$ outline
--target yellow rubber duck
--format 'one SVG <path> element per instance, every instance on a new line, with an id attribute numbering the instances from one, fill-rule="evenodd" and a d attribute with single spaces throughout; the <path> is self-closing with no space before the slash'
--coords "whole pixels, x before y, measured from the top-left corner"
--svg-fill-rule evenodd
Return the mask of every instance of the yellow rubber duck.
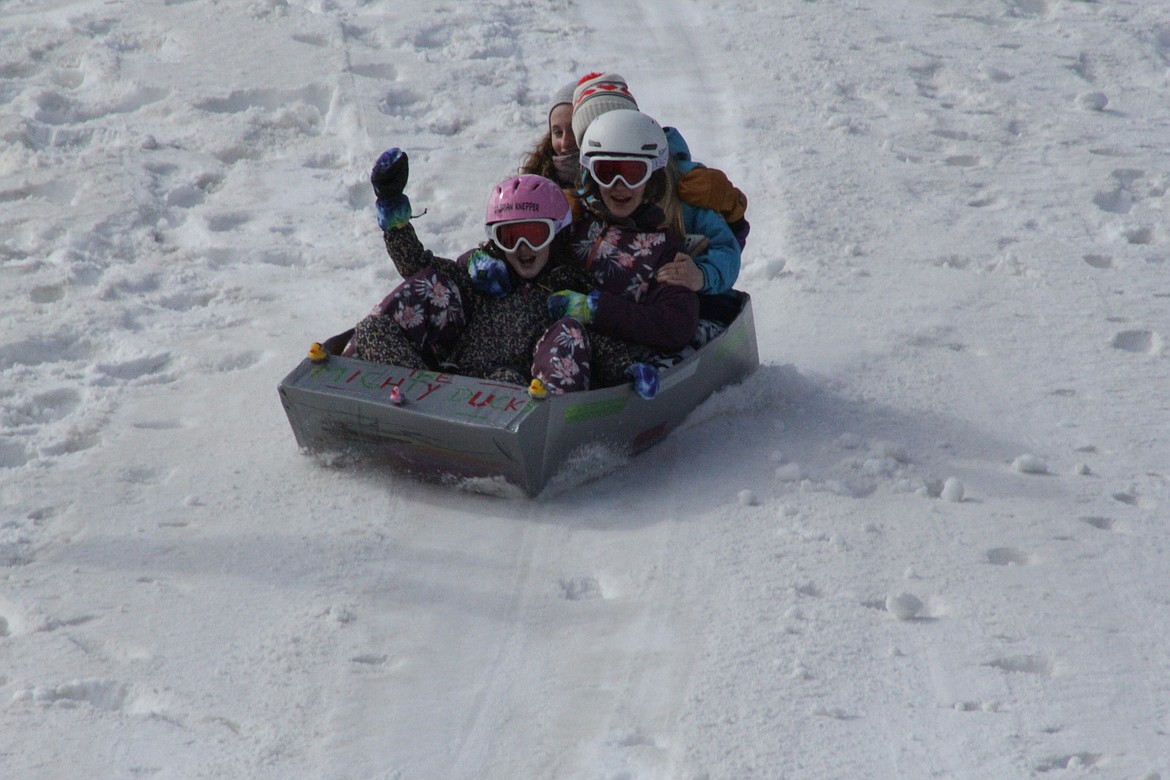
<path id="1" fill-rule="evenodd" d="M 549 393 L 548 389 L 539 378 L 533 378 L 528 388 L 528 392 L 531 397 L 535 399 L 543 399 L 547 397 Z"/>
<path id="2" fill-rule="evenodd" d="M 325 362 L 329 356 L 323 345 L 315 341 L 310 347 L 308 353 L 308 358 L 311 362 L 316 363 Z"/>

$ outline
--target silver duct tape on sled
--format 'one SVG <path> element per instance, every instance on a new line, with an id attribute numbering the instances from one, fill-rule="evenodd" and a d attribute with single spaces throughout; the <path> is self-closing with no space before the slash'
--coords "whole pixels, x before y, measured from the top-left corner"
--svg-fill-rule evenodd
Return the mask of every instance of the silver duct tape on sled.
<path id="1" fill-rule="evenodd" d="M 677 364 L 660 371 L 660 392 L 651 402 L 638 398 L 627 385 L 534 400 L 524 387 L 467 377 L 372 363 L 333 355 L 318 364 L 306 359 L 280 382 L 279 393 L 299 447 L 314 451 L 351 453 L 377 459 L 426 479 L 501 478 L 534 497 L 573 454 L 585 446 L 598 444 L 632 455 L 661 440 L 715 390 L 742 379 L 758 367 L 758 351 L 749 295 L 739 292 L 740 310 L 725 331 Z M 391 399 L 396 387 L 399 403 Z"/>

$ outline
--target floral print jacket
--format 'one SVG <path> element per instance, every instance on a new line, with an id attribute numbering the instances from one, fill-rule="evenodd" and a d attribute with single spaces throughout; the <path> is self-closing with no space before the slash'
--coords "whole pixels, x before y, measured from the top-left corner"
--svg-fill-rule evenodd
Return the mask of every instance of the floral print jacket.
<path id="1" fill-rule="evenodd" d="M 502 366 L 513 367 L 527 375 L 536 343 L 550 326 L 546 302 L 552 292 L 563 289 L 587 292 L 590 288 L 588 279 L 580 270 L 563 264 L 564 256 L 557 257 L 556 248 L 548 266 L 533 280 L 524 280 L 510 271 L 512 291 L 504 297 L 495 297 L 481 293 L 473 288 L 466 264 L 469 251 L 454 261 L 436 256 L 422 245 L 413 227 L 409 224 L 402 228 L 384 231 L 385 248 L 400 274 L 406 278 L 428 268 L 436 269 L 452 281 L 458 290 L 457 301 L 461 299 L 465 323 L 443 361 L 457 367 L 460 373 L 476 376 L 485 376 Z M 443 297 L 443 304 L 452 291 L 438 288 L 431 291 L 433 295 Z M 424 275 L 415 283 L 424 284 L 429 275 Z"/>
<path id="2" fill-rule="evenodd" d="M 573 253 L 578 264 L 591 278 L 594 288 L 601 292 L 592 326 L 597 332 L 657 349 L 674 351 L 685 347 L 695 332 L 699 317 L 699 299 L 694 292 L 681 286 L 658 284 L 654 272 L 684 249 L 681 238 L 662 227 L 662 212 L 654 205 L 644 205 L 629 219 L 616 219 L 605 213 L 603 207 L 586 203 L 570 228 Z"/>

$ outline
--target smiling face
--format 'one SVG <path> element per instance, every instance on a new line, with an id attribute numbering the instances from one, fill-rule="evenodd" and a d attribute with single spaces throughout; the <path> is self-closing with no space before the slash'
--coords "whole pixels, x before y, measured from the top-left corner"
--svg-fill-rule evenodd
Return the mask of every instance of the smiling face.
<path id="1" fill-rule="evenodd" d="M 632 215 L 643 202 L 646 187 L 645 183 L 635 188 L 628 187 L 620 178 L 609 188 L 599 188 L 602 201 L 611 214 L 618 218 L 626 218 Z"/>
<path id="2" fill-rule="evenodd" d="M 541 273 L 549 262 L 551 251 L 551 245 L 539 250 L 532 250 L 525 242 L 520 242 L 514 250 L 505 251 L 506 260 L 515 273 L 522 278 L 528 280 L 533 279 Z"/>
<path id="3" fill-rule="evenodd" d="M 570 154 L 579 150 L 572 129 L 572 104 L 563 103 L 553 108 L 549 116 L 549 128 L 552 145 L 555 154 L 560 155 Z"/>

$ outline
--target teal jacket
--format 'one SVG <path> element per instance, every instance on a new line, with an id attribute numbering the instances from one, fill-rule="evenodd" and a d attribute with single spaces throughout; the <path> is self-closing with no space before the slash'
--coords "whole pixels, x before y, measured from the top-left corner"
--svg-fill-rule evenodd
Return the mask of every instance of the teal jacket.
<path id="1" fill-rule="evenodd" d="M 686 233 L 701 235 L 707 238 L 709 243 L 704 253 L 693 258 L 704 277 L 704 286 L 698 291 L 703 294 L 718 294 L 730 291 L 738 278 L 741 262 L 741 248 L 734 234 L 720 214 L 710 209 L 696 207 L 683 202 L 683 217 Z M 673 126 L 665 129 L 670 155 L 682 175 L 703 165 L 691 159 L 690 149 L 681 135 Z"/>

